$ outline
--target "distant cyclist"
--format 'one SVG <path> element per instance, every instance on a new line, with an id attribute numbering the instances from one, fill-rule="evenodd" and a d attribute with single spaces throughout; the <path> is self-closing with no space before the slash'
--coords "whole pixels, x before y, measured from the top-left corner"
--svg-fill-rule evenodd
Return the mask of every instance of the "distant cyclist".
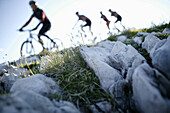
<path id="1" fill-rule="evenodd" d="M 100 15 L 101 13 L 101 17 L 105 22 L 106 20 L 106 24 L 109 30 L 110 30 L 109 26 L 110 22 L 106 17 L 105 14 L 104 16 L 101 10 Z"/>
<path id="2" fill-rule="evenodd" d="M 78 19 L 86 22 L 86 24 L 81 26 L 82 31 L 84 32 L 83 27 L 89 26 L 89 31 L 90 29 L 91 34 L 93 34 L 91 30 L 91 20 L 85 16 L 83 15 L 79 15 L 79 12 L 76 12 L 76 15 L 80 18 Z"/>
<path id="3" fill-rule="evenodd" d="M 50 31 L 51 25 L 51 24 L 49 20 L 42 9 L 39 9 L 36 4 L 36 2 L 31 0 L 29 3 L 32 9 L 33 9 L 33 13 L 29 20 L 19 29 L 19 31 L 23 31 L 23 28 L 27 26 L 31 21 L 33 18 L 34 17 L 35 17 L 40 20 L 40 23 L 32 30 L 36 30 L 41 23 L 43 24 L 43 25 L 39 32 L 38 37 L 39 41 L 41 44 L 43 48 L 44 49 L 45 49 L 43 43 L 43 42 L 41 38 L 40 39 L 41 35 L 45 36 L 49 39 L 54 43 L 54 47 L 55 46 L 55 42 L 49 37 L 46 35 L 45 34 L 49 29 Z"/>
<path id="4" fill-rule="evenodd" d="M 114 16 L 118 19 L 114 22 L 117 23 L 119 21 L 121 22 L 119 23 L 123 26 L 124 30 L 126 28 L 122 25 L 121 20 L 122 22 L 122 18 L 117 12 L 113 12 L 110 8 L 109 11 L 111 14 L 111 16 Z M 118 30 L 119 33 L 121 31 L 117 28 L 115 28 Z"/>

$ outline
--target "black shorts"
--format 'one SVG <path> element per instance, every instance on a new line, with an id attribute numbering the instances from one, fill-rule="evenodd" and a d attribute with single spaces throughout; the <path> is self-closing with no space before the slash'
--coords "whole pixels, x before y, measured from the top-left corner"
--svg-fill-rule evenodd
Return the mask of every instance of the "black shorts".
<path id="1" fill-rule="evenodd" d="M 39 32 L 40 35 L 44 35 L 49 29 L 50 31 L 51 25 L 51 23 L 43 23 L 43 25 Z"/>
<path id="2" fill-rule="evenodd" d="M 119 20 L 121 23 L 122 17 L 119 15 L 118 15 L 117 20 L 115 22 L 116 24 Z"/>
<path id="3" fill-rule="evenodd" d="M 91 27 L 91 21 L 88 19 L 87 18 L 86 23 L 84 26 L 87 26 Z"/>

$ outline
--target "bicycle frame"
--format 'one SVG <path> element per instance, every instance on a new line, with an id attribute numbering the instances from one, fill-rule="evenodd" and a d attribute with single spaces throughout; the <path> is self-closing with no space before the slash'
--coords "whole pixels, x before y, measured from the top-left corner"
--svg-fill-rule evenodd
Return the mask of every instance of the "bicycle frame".
<path id="1" fill-rule="evenodd" d="M 52 39 L 54 40 L 49 39 L 51 38 L 46 35 L 42 35 L 42 36 L 48 38 L 46 39 L 51 40 L 49 41 L 51 42 L 47 41 L 47 45 L 46 46 L 48 50 L 51 50 L 56 47 L 56 46 L 57 45 L 57 47 L 57 49 L 60 44 L 63 49 L 64 47 L 63 43 L 60 39 L 56 38 Z M 25 30 L 22 32 L 29 32 L 29 37 L 25 40 L 27 41 L 23 41 L 26 43 L 30 43 L 32 48 L 33 48 L 33 44 L 32 41 L 33 39 L 39 43 L 41 44 L 39 40 L 38 40 L 32 35 L 36 35 L 37 37 L 37 34 L 33 34 L 32 31 L 33 30 Z M 26 53 L 29 53 L 28 49 L 27 51 L 26 49 Z M 54 42 L 57 44 L 56 45 L 55 45 L 54 46 Z M 60 42 L 61 43 L 56 43 L 56 42 Z M 23 47 L 23 44 L 22 45 Z"/>

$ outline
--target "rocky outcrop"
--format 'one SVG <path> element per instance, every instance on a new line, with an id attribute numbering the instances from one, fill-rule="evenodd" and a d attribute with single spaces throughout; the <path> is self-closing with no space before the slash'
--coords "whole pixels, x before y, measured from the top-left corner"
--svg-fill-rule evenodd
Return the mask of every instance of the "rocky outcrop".
<path id="1" fill-rule="evenodd" d="M 100 102 L 95 105 L 91 105 L 90 108 L 91 109 L 93 113 L 104 113 L 102 112 L 107 113 L 115 113 L 116 112 L 112 106 L 113 105 L 106 101 L 102 101 L 104 102 Z"/>
<path id="2" fill-rule="evenodd" d="M 19 68 L 18 68 L 14 66 L 8 64 L 10 63 L 4 63 L 0 65 L 1 74 L 0 76 L 1 76 L 0 80 L 1 88 L 4 89 L 0 91 L 1 92 L 9 92 L 12 86 L 17 79 L 21 79 L 22 77 L 22 75 L 24 75 L 28 74 L 29 71 L 27 69 Z"/>
<path id="3" fill-rule="evenodd" d="M 142 47 L 146 49 L 150 55 L 151 59 L 152 57 L 152 62 L 153 66 L 165 74 L 165 77 L 166 75 L 169 80 L 170 80 L 170 54 L 169 55 L 170 51 L 170 35 L 167 39 L 161 40 L 157 38 L 158 37 L 152 35 L 148 35 L 145 39 L 145 40 L 142 45 Z"/>
<path id="4" fill-rule="evenodd" d="M 123 79 L 122 78 L 120 74 L 117 70 L 113 68 L 108 64 L 105 62 L 109 62 L 109 57 L 108 59 L 109 53 L 106 53 L 108 50 L 104 48 L 96 47 L 90 48 L 86 47 L 82 47 L 80 51 L 81 53 L 81 54 L 88 64 L 94 71 L 96 75 L 97 75 L 100 81 L 101 85 L 105 90 L 109 91 L 110 86 L 115 83 L 119 80 Z M 103 76 L 104 75 L 106 76 Z"/>
<path id="5" fill-rule="evenodd" d="M 125 80 L 127 73 L 130 68 L 134 70 L 136 67 L 144 62 L 145 62 L 145 58 L 140 55 L 132 46 L 128 46 L 119 41 L 114 43 L 108 41 L 105 43 L 110 43 L 108 44 L 113 46 L 108 46 L 111 48 L 109 48 L 105 46 L 89 47 L 91 48 L 86 47 L 82 47 L 80 50 L 80 52 L 82 56 L 90 67 L 93 69 L 96 75 L 99 79 L 102 87 L 111 94 L 111 95 L 115 100 L 119 106 L 123 109 L 127 109 L 129 107 L 128 98 L 129 98 L 126 93 L 128 93 L 128 81 Z M 131 79 L 132 74 L 133 72 L 131 74 L 127 74 L 130 76 L 127 78 Z M 99 45 L 107 45 L 103 43 L 105 42 L 100 42 L 103 44 L 96 44 Z"/>
<path id="6" fill-rule="evenodd" d="M 143 37 L 136 37 L 132 40 L 138 44 L 139 47 L 142 43 L 142 41 Z"/>
<path id="7" fill-rule="evenodd" d="M 22 57 L 18 60 L 13 63 L 16 65 L 22 65 L 20 64 L 24 65 L 35 62 L 40 62 L 40 59 L 38 55 L 34 55 L 36 56 L 26 57 Z"/>
<path id="8" fill-rule="evenodd" d="M 128 46 L 124 44 L 121 42 L 116 42 L 113 48 L 112 49 L 112 50 L 109 57 L 113 67 L 119 70 L 121 70 L 121 74 L 124 75 L 130 67 L 136 67 L 142 63 L 142 62 L 146 61 L 144 57 L 138 53 L 138 51 L 130 45 L 128 45 Z"/>
<path id="9" fill-rule="evenodd" d="M 136 68 L 134 73 L 133 74 L 133 80 L 132 84 L 133 88 L 133 92 L 134 98 L 136 102 L 136 105 L 142 112 L 147 113 L 168 113 L 169 111 L 170 104 L 170 100 L 167 99 L 162 96 L 161 93 L 158 88 L 159 88 L 159 84 L 160 82 L 157 83 L 157 79 L 154 77 L 157 76 L 154 72 L 154 68 L 153 70 L 148 64 L 145 63 Z M 168 84 L 164 83 L 167 85 L 170 85 Z M 169 90 L 168 88 L 167 90 Z"/>
<path id="10" fill-rule="evenodd" d="M 152 63 L 154 67 L 155 67 L 165 74 L 166 74 L 167 77 L 170 81 L 170 48 L 169 50 L 170 46 L 170 35 L 169 37 L 165 43 L 160 47 L 153 52 L 152 59 Z"/>
<path id="11" fill-rule="evenodd" d="M 57 92 L 59 92 L 59 88 L 57 84 L 52 79 L 45 76 L 41 74 L 36 74 L 36 75 L 21 79 L 20 79 L 15 82 L 10 90 L 10 92 L 15 92 L 21 90 L 30 90 L 34 92 L 38 93 L 45 96 L 50 96 L 48 95 L 55 94 Z"/>
<path id="12" fill-rule="evenodd" d="M 170 42 L 170 35 L 167 39 L 161 40 L 155 36 L 157 32 L 149 33 L 140 32 L 136 34 L 145 36 L 145 38 L 141 37 L 134 37 L 132 40 L 138 44 L 138 46 L 142 46 L 149 54 L 152 60 L 152 67 L 148 65 L 146 60 L 135 48 L 130 45 L 126 45 L 119 41 L 115 42 L 104 41 L 99 43 L 94 47 L 81 47 L 80 52 L 82 56 L 89 66 L 89 67 L 93 69 L 97 77 L 99 78 L 102 88 L 109 92 L 120 109 L 121 108 L 124 112 L 129 112 L 154 113 L 169 113 L 170 102 L 169 98 L 170 92 L 170 81 L 169 75 L 170 65 L 169 60 L 170 46 L 169 48 Z M 94 112 L 97 112 L 94 107 Z"/>
<path id="13" fill-rule="evenodd" d="M 117 41 L 121 41 L 122 42 L 126 40 L 127 38 L 127 36 L 126 36 L 122 35 L 124 36 L 119 36 L 117 37 Z"/>
<path id="14" fill-rule="evenodd" d="M 144 42 L 142 44 L 143 49 L 144 48 L 150 53 L 152 49 L 160 40 L 160 39 L 155 36 L 151 34 L 150 33 L 147 37 L 146 35 Z"/>
<path id="15" fill-rule="evenodd" d="M 19 76 L 13 73 L 11 74 L 6 73 L 2 76 L 1 81 L 1 86 L 3 87 L 4 91 L 9 92 L 11 88 L 17 79 L 20 79 L 17 77 Z"/>
<path id="16" fill-rule="evenodd" d="M 19 90 L 21 91 L 17 91 L 11 95 L 8 95 L 0 96 L 0 112 L 3 113 L 80 113 L 72 103 L 64 101 L 57 102 L 53 100 L 54 101 L 50 101 L 48 98 L 41 95 L 32 91 L 28 90 Z"/>

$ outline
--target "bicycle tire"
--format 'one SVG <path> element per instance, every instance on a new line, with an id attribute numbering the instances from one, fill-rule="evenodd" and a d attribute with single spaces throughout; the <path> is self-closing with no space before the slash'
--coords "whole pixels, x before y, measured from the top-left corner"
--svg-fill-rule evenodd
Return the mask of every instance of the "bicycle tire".
<path id="1" fill-rule="evenodd" d="M 28 41 L 24 41 L 21 46 L 21 49 L 20 49 L 20 54 L 22 58 L 23 55 L 25 55 L 26 58 L 27 56 L 34 55 L 35 54 L 35 51 L 32 43 Z M 28 53 L 28 49 L 30 49 L 30 52 Z M 26 49 L 25 51 L 24 49 Z M 25 48 L 25 47 L 27 47 Z"/>

